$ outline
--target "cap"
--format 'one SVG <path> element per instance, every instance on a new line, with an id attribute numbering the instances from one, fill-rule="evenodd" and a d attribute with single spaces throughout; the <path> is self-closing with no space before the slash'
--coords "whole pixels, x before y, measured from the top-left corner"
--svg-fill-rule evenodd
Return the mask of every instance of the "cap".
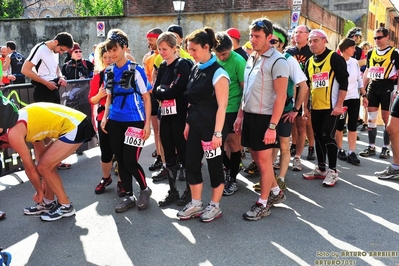
<path id="1" fill-rule="evenodd" d="M 230 28 L 226 31 L 229 36 L 236 39 L 240 40 L 240 36 L 241 38 L 239 30 L 235 28 Z"/>
<path id="2" fill-rule="evenodd" d="M 69 50 L 70 55 L 72 55 L 72 53 L 76 50 L 81 50 L 81 48 L 79 44 L 78 43 L 74 43 L 74 44 L 71 50 Z"/>
<path id="3" fill-rule="evenodd" d="M 183 30 L 181 26 L 177 25 L 170 25 L 167 30 L 167 32 L 171 32 L 176 33 L 181 37 L 179 38 L 183 38 Z"/>
<path id="4" fill-rule="evenodd" d="M 311 31 L 308 37 L 308 39 L 315 37 L 325 38 L 328 44 L 328 40 L 327 35 L 323 30 L 319 29 L 315 29 Z"/>
<path id="5" fill-rule="evenodd" d="M 9 100 L 5 97 L 3 95 L 1 91 L 0 94 L 0 122 L 0 128 L 6 129 L 9 128 L 13 127 L 17 122 L 19 116 L 17 107 Z"/>

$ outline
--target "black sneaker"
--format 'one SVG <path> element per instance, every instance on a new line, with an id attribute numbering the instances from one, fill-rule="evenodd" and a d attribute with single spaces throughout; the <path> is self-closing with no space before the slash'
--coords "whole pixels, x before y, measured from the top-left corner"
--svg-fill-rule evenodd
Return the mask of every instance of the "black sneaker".
<path id="1" fill-rule="evenodd" d="M 158 204 L 160 207 L 164 207 L 176 202 L 180 199 L 179 194 L 180 193 L 176 190 L 172 191 L 173 190 L 169 190 L 167 195 L 166 196 L 164 200 L 158 202 Z"/>
<path id="2" fill-rule="evenodd" d="M 360 120 L 357 120 L 357 124 L 356 127 L 360 127 L 359 126 L 364 124 L 364 121 L 362 119 L 358 119 Z"/>
<path id="3" fill-rule="evenodd" d="M 390 158 L 390 152 L 388 148 L 389 147 L 383 147 L 381 152 L 379 156 L 379 158 L 386 159 Z"/>
<path id="4" fill-rule="evenodd" d="M 161 169 L 161 168 L 163 165 L 162 161 L 161 156 L 158 155 L 155 160 L 153 164 L 149 166 L 149 171 L 153 171 Z"/>
<path id="5" fill-rule="evenodd" d="M 359 153 L 359 155 L 363 157 L 367 157 L 376 155 L 376 153 L 375 148 L 373 148 L 370 146 L 367 147 L 367 148 Z"/>
<path id="6" fill-rule="evenodd" d="M 347 162 L 352 164 L 355 165 L 360 165 L 360 160 L 359 160 L 354 152 L 353 152 L 347 156 Z"/>
<path id="7" fill-rule="evenodd" d="M 259 170 L 255 162 L 253 161 L 244 169 L 244 173 L 245 172 L 251 175 L 259 173 Z"/>
<path id="8" fill-rule="evenodd" d="M 133 196 L 126 195 L 123 199 L 121 203 L 118 204 L 115 208 L 115 212 L 117 213 L 121 213 L 126 211 L 130 208 L 134 208 L 136 205 L 136 198 Z"/>
<path id="9" fill-rule="evenodd" d="M 64 217 L 68 217 L 73 216 L 76 212 L 71 203 L 69 207 L 65 207 L 64 205 L 59 204 L 57 208 L 45 214 L 41 215 L 41 220 L 46 221 L 54 221 L 60 219 Z"/>
<path id="10" fill-rule="evenodd" d="M 340 149 L 338 153 L 338 159 L 345 161 L 347 160 L 347 156 L 345 150 L 341 149 Z"/>
<path id="11" fill-rule="evenodd" d="M 169 172 L 166 168 L 162 166 L 162 167 L 158 172 L 154 173 L 153 172 L 152 179 L 155 182 L 161 181 L 165 179 L 169 178 Z"/>
<path id="12" fill-rule="evenodd" d="M 117 193 L 119 197 L 124 197 L 126 194 L 126 192 L 122 184 L 122 182 L 118 181 L 117 186 Z"/>
<path id="13" fill-rule="evenodd" d="M 223 191 L 223 195 L 225 196 L 229 196 L 234 194 L 238 189 L 237 183 L 236 182 L 228 181 Z"/>
<path id="14" fill-rule="evenodd" d="M 309 146 L 308 151 L 307 160 L 315 160 L 315 154 L 314 147 Z"/>
<path id="15" fill-rule="evenodd" d="M 296 147 L 291 146 L 290 149 L 290 154 L 291 156 L 295 156 L 296 154 Z"/>
<path id="16" fill-rule="evenodd" d="M 183 193 L 179 200 L 177 201 L 177 205 L 180 206 L 184 206 L 192 200 L 191 195 L 191 190 L 188 188 L 186 188 Z"/>
<path id="17" fill-rule="evenodd" d="M 37 215 L 47 213 L 59 206 L 55 200 L 54 201 L 48 204 L 46 204 L 43 202 L 39 204 L 36 205 L 36 206 L 24 208 L 24 214 L 29 215 Z"/>
<path id="18" fill-rule="evenodd" d="M 363 124 L 362 129 L 361 127 L 360 131 L 367 131 L 368 129 L 368 125 L 367 124 Z"/>

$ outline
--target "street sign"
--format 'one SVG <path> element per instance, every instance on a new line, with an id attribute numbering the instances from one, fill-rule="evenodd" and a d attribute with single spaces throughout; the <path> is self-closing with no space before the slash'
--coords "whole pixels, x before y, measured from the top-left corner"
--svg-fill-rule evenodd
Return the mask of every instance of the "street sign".
<path id="1" fill-rule="evenodd" d="M 292 7 L 292 11 L 300 11 L 301 9 L 301 5 L 295 5 Z"/>
<path id="2" fill-rule="evenodd" d="M 104 37 L 105 35 L 105 26 L 104 21 L 98 21 L 97 23 L 96 21 L 97 37 Z"/>
<path id="3" fill-rule="evenodd" d="M 302 0 L 293 0 L 293 5 L 301 5 L 302 4 Z"/>
<path id="4" fill-rule="evenodd" d="M 290 29 L 293 29 L 298 26 L 300 15 L 300 11 L 292 11 L 291 18 L 291 24 Z"/>

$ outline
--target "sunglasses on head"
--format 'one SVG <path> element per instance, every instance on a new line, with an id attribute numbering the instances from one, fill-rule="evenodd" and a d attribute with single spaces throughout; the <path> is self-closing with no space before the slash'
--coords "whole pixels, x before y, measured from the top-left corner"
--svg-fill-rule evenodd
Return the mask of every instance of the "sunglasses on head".
<path id="1" fill-rule="evenodd" d="M 82 53 L 82 51 L 80 50 L 75 50 L 74 53 Z"/>
<path id="2" fill-rule="evenodd" d="M 263 21 L 257 21 L 253 23 L 252 26 L 255 26 L 263 28 L 266 30 L 267 35 L 269 34 L 269 30 L 266 25 Z"/>
<path id="3" fill-rule="evenodd" d="M 270 45 L 271 44 L 273 45 L 278 43 L 281 42 L 277 39 L 271 39 L 270 41 Z"/>
<path id="4" fill-rule="evenodd" d="M 374 37 L 374 40 L 380 40 L 386 37 L 387 36 L 378 36 Z"/>

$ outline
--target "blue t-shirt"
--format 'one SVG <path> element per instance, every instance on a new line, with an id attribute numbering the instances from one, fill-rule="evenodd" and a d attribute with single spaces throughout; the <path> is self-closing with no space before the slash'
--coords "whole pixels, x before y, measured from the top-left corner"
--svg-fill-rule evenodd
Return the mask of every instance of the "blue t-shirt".
<path id="1" fill-rule="evenodd" d="M 127 89 L 123 88 L 118 84 L 113 84 L 113 100 L 110 106 L 109 111 L 109 119 L 111 119 L 120 122 L 126 122 L 145 121 L 145 116 L 144 103 L 140 94 L 137 93 L 138 91 L 142 94 L 146 93 L 150 90 L 147 86 L 147 78 L 143 68 L 136 64 L 135 75 L 136 91 L 132 88 Z M 129 64 L 133 64 L 128 59 L 127 63 L 120 68 L 116 65 L 115 63 L 113 67 L 114 77 L 113 82 L 118 83 L 122 76 L 123 71 L 129 70 Z M 111 94 L 111 92 L 107 90 L 107 94 Z"/>

